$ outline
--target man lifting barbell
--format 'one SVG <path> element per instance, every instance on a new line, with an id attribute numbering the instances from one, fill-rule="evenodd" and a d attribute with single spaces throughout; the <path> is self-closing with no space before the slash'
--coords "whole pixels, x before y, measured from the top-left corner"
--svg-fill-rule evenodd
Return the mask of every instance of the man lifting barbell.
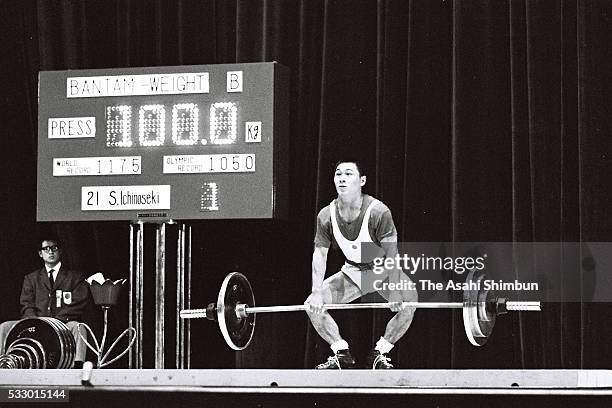
<path id="1" fill-rule="evenodd" d="M 540 311 L 540 301 L 508 301 L 481 287 L 480 283 L 485 277 L 485 272 L 473 269 L 467 274 L 462 302 L 418 302 L 414 283 L 397 267 L 398 262 L 390 262 L 395 266 L 381 271 L 378 262 L 376 269 L 373 261 L 381 255 L 394 260 L 397 254 L 397 235 L 390 210 L 383 203 L 361 192 L 366 179 L 362 168 L 355 161 L 342 161 L 337 164 L 334 181 L 339 197 L 318 214 L 312 265 L 312 293 L 302 305 L 256 306 L 252 288 L 247 277 L 238 272 L 229 273 L 223 281 L 216 300 L 205 308 L 180 310 L 180 317 L 184 319 L 204 318 L 218 322 L 220 331 L 228 346 L 234 350 L 243 350 L 249 345 L 254 333 L 256 314 L 299 311 L 306 311 L 319 334 L 329 343 L 335 355 L 317 367 L 333 369 L 352 368 L 355 364 L 347 343 L 341 336 L 337 324 L 326 310 L 385 308 L 397 313 L 388 323 L 385 332 L 368 357 L 366 365 L 374 369 L 394 368 L 386 355 L 409 328 L 416 308 L 441 309 L 462 309 L 465 333 L 470 343 L 475 346 L 483 346 L 491 334 L 498 315 L 511 311 Z M 324 280 L 328 250 L 333 243 L 340 247 L 347 261 L 339 272 Z M 389 300 L 385 303 L 348 303 L 369 293 L 377 292 L 383 282 L 390 291 L 378 292 Z M 361 251 L 361 243 L 369 243 L 366 249 L 375 248 L 377 254 L 367 254 Z"/>
<path id="2" fill-rule="evenodd" d="M 407 331 L 412 321 L 415 308 L 403 306 L 402 302 L 417 302 L 417 291 L 407 284 L 411 280 L 398 268 L 387 270 L 382 274 L 374 274 L 372 259 L 362 259 L 361 249 L 363 243 L 371 242 L 380 247 L 386 258 L 394 258 L 397 253 L 397 234 L 391 213 L 388 207 L 380 201 L 362 192 L 362 188 L 366 183 L 366 174 L 357 161 L 340 161 L 335 166 L 334 182 L 338 197 L 318 213 L 312 261 L 312 292 L 305 302 L 308 307 L 307 313 L 314 327 L 319 334 L 330 346 L 334 354 L 325 362 L 318 365 L 317 369 L 338 369 L 353 368 L 356 362 L 349 350 L 349 344 L 342 338 L 337 324 L 325 308 L 325 304 L 334 303 L 348 303 L 376 290 L 372 282 L 387 278 L 389 284 L 395 284 L 403 290 L 395 289 L 382 293 L 391 303 L 391 310 L 397 314 L 387 323 L 384 335 L 380 338 L 367 358 L 366 367 L 374 369 L 389 369 L 393 367 L 387 354 Z M 338 245 L 346 259 L 340 271 L 324 280 L 328 250 L 333 245 Z"/>

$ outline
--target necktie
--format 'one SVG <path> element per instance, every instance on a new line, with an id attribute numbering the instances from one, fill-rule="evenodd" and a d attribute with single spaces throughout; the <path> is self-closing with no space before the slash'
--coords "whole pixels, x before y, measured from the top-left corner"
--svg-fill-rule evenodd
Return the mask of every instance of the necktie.
<path id="1" fill-rule="evenodd" d="M 49 281 L 51 288 L 53 288 L 54 282 L 53 274 L 54 270 L 52 268 L 49 272 Z"/>

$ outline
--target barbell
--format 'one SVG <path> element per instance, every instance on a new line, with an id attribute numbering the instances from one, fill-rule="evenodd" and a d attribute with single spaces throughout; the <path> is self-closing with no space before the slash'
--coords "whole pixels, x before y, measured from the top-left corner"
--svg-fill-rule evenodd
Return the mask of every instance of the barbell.
<path id="1" fill-rule="evenodd" d="M 229 347 L 235 350 L 243 350 L 248 346 L 253 336 L 255 325 L 255 314 L 260 313 L 267 313 L 301 311 L 308 311 L 309 305 L 296 305 L 266 306 L 256 307 L 252 288 L 246 276 L 238 272 L 232 272 L 225 277 L 219 291 L 216 303 L 211 303 L 204 309 L 188 309 L 180 311 L 180 318 L 185 319 L 205 318 L 217 321 L 222 335 Z M 468 340 L 475 346 L 483 346 L 491 334 L 497 315 L 506 313 L 510 311 L 541 311 L 541 306 L 539 301 L 508 301 L 504 298 L 497 298 L 492 290 L 485 289 L 485 285 L 481 285 L 485 276 L 484 272 L 473 270 L 468 273 L 462 302 L 403 302 L 403 307 L 441 309 L 463 309 L 463 317 L 464 327 Z M 371 309 L 390 308 L 393 303 L 373 303 L 327 304 L 323 306 L 327 310 L 352 309 Z"/>
<path id="2" fill-rule="evenodd" d="M 5 342 L 7 346 L 5 354 L 0 355 L 0 369 L 21 369 L 68 368 L 72 366 L 75 357 L 76 345 L 74 338 L 70 330 L 62 321 L 49 317 L 37 317 L 20 320 L 10 331 Z"/>

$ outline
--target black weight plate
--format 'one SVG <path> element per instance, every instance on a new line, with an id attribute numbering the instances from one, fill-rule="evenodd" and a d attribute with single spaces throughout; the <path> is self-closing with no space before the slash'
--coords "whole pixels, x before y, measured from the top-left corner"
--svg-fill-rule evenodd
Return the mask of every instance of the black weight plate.
<path id="1" fill-rule="evenodd" d="M 466 335 L 471 344 L 475 346 L 481 346 L 485 344 L 492 332 L 496 318 L 496 314 L 492 312 L 492 309 L 488 307 L 487 302 L 493 301 L 494 292 L 489 292 L 484 289 L 483 281 L 485 276 L 484 272 L 473 270 L 468 273 L 466 280 L 467 285 L 464 291 L 463 306 L 463 322 Z M 473 289 L 478 286 L 480 290 Z M 469 284 L 474 283 L 474 285 Z"/>
<path id="2" fill-rule="evenodd" d="M 18 361 L 17 357 L 14 356 L 9 354 L 2 354 L 4 355 L 0 355 L 0 369 L 14 369 L 19 368 L 18 365 L 19 361 Z"/>
<path id="3" fill-rule="evenodd" d="M 49 324 L 47 321 L 40 318 L 27 318 L 18 322 L 8 334 L 6 342 L 10 344 L 19 338 L 32 338 L 38 341 L 44 346 L 46 357 L 46 368 L 57 368 L 61 362 L 62 354 L 62 341 L 60 336 L 53 325 Z"/>
<path id="4" fill-rule="evenodd" d="M 54 321 L 53 322 L 58 328 L 64 340 L 64 346 L 63 350 L 64 354 L 64 361 L 63 368 L 71 368 L 73 364 L 76 352 L 76 346 L 75 339 L 71 331 L 65 323 L 58 319 L 48 318 Z"/>
<path id="5" fill-rule="evenodd" d="M 56 326 L 63 339 L 63 352 L 64 356 L 62 368 L 71 368 L 74 361 L 76 349 L 75 340 L 72 332 L 65 323 L 58 319 L 51 318 L 47 318 Z"/>
<path id="6" fill-rule="evenodd" d="M 36 361 L 33 355 L 34 351 L 31 347 L 20 343 L 16 343 L 11 349 L 9 353 L 22 359 L 22 366 L 19 368 L 23 368 L 27 369 L 36 368 Z"/>
<path id="7" fill-rule="evenodd" d="M 39 368 L 45 368 L 46 364 L 46 357 L 44 347 L 40 342 L 32 338 L 21 338 L 16 340 L 14 344 L 22 344 L 30 346 L 35 353 L 36 367 Z"/>
<path id="8" fill-rule="evenodd" d="M 250 307 L 254 307 L 255 303 L 252 288 L 248 280 L 243 274 L 236 272 L 232 272 L 226 276 L 222 284 L 217 301 L 217 311 L 219 327 L 226 342 L 233 350 L 243 350 L 248 346 L 253 336 L 255 325 L 255 314 L 250 314 L 246 317 L 241 317 L 236 314 L 236 304 L 245 304 Z"/>
<path id="9" fill-rule="evenodd" d="M 58 320 L 50 317 L 41 317 L 41 319 L 45 320 L 48 324 L 52 326 L 60 339 L 60 343 L 61 345 L 60 350 L 61 350 L 60 354 L 61 356 L 57 366 L 58 369 L 65 368 L 66 362 L 66 338 L 59 325 L 57 324 Z"/>

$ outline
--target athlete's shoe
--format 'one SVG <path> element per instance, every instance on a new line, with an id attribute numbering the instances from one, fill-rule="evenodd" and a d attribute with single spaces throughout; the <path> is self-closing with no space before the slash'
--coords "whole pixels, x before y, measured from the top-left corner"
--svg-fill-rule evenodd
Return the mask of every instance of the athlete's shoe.
<path id="1" fill-rule="evenodd" d="M 335 355 L 328 357 L 327 361 L 320 364 L 316 366 L 316 369 L 349 369 L 354 368 L 355 364 L 355 360 L 351 354 L 349 350 L 339 350 Z"/>
<path id="2" fill-rule="evenodd" d="M 392 369 L 394 368 L 389 357 L 384 354 L 380 353 L 380 351 L 374 349 L 370 353 L 367 358 L 366 363 L 366 368 L 377 370 L 375 369 Z"/>

